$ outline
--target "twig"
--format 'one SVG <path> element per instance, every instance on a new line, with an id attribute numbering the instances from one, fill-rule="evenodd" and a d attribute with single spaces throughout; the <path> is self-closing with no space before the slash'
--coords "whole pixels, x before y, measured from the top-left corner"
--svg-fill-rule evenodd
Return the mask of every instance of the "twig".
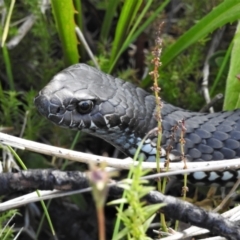
<path id="1" fill-rule="evenodd" d="M 207 112 L 210 108 L 214 106 L 216 102 L 217 102 L 223 98 L 223 94 L 220 93 L 218 94 L 213 98 L 210 100 L 210 102 L 205 105 L 199 112 Z"/>
<path id="2" fill-rule="evenodd" d="M 217 212 L 222 209 L 227 202 L 232 196 L 236 191 L 240 184 L 240 178 L 239 178 L 234 185 L 231 190 L 223 200 L 223 201 L 212 211 Z"/>
<path id="3" fill-rule="evenodd" d="M 86 177 L 86 174 L 78 171 L 62 171 L 51 169 L 36 169 L 32 170 L 20 171 L 16 173 L 8 172 L 10 173 L 4 173 L 0 174 L 0 179 L 1 183 L 0 188 L 0 195 L 4 195 L 12 192 L 24 190 L 25 191 L 32 191 L 33 189 L 48 190 L 74 190 L 81 188 L 81 189 L 85 188 L 89 186 L 88 181 Z"/>
<path id="4" fill-rule="evenodd" d="M 207 54 L 207 56 L 205 60 L 203 70 L 202 69 L 203 73 L 202 89 L 203 93 L 206 103 L 209 103 L 210 101 L 210 96 L 208 86 L 209 70 L 209 59 L 212 55 L 219 44 L 220 41 L 223 34 L 225 30 L 225 27 L 224 27 L 220 29 L 219 29 L 216 34 L 215 34 L 211 43 L 211 45 Z M 211 111 L 209 112 L 213 112 L 213 108 L 212 107 L 209 110 Z"/>
<path id="5" fill-rule="evenodd" d="M 106 157 L 85 153 L 79 152 L 58 147 L 51 146 L 13 136 L 0 132 L 0 144 L 8 145 L 19 149 L 31 151 L 61 158 L 66 158 L 66 159 L 89 164 L 90 163 L 97 164 L 103 162 L 105 162 L 107 166 L 116 168 L 121 169 L 129 169 L 133 164 L 137 165 L 138 163 L 133 161 L 131 158 L 122 159 Z M 233 170 L 240 169 L 240 158 L 226 160 L 203 162 L 188 162 L 188 169 L 182 169 L 182 162 L 172 162 L 168 173 L 161 173 L 158 175 L 152 175 L 155 177 L 164 176 L 169 176 L 200 171 L 212 171 L 217 170 L 221 171 L 226 170 Z M 156 169 L 156 162 L 142 162 L 142 168 L 147 169 Z M 165 163 L 159 163 L 161 168 L 163 172 L 165 168 Z M 176 171 L 174 172 L 170 171 Z"/>
<path id="6" fill-rule="evenodd" d="M 209 230 L 212 234 L 216 234 L 227 238 L 233 240 L 240 239 L 240 230 L 238 226 L 232 222 L 223 218 L 221 215 L 207 211 L 187 202 L 184 202 L 175 198 L 171 196 L 165 196 L 157 191 L 152 191 L 147 195 L 146 200 L 152 204 L 157 203 L 161 203 L 163 202 L 167 204 L 167 206 L 162 208 L 163 212 L 168 216 L 174 219 L 177 219 L 184 222 L 188 222 L 193 225 L 205 228 Z M 167 237 L 166 239 L 174 239 L 172 235 L 171 238 Z"/>
<path id="7" fill-rule="evenodd" d="M 143 198 L 150 204 L 160 203 L 164 203 L 167 205 L 160 209 L 165 215 L 171 218 L 190 223 L 196 226 L 208 229 L 211 233 L 223 236 L 231 240 L 240 239 L 240 230 L 236 224 L 224 218 L 220 214 L 209 212 L 190 203 L 182 201 L 171 196 L 166 196 L 157 191 L 152 191 Z M 77 172 L 64 172 L 56 170 L 33 170 L 29 171 L 21 171 L 17 173 L 6 173 L 0 175 L 2 178 L 0 187 L 6 190 L 6 186 L 10 186 L 14 190 L 27 190 L 32 188 L 45 189 L 64 189 L 68 190 L 80 188 L 86 188 L 89 190 L 88 180 L 85 173 Z M 113 197 L 120 197 L 123 191 L 120 187 L 111 185 L 109 189 L 109 195 Z M 4 203 L 0 205 L 0 209 L 3 210 L 2 205 L 7 204 Z M 21 200 L 19 204 L 25 204 Z M 20 198 L 23 200 L 23 197 Z"/>
<path id="8" fill-rule="evenodd" d="M 6 45 L 9 48 L 7 49 L 12 49 L 18 45 L 25 36 L 30 30 L 34 24 L 36 20 L 36 18 L 35 16 L 31 14 L 32 15 L 28 16 L 24 22 L 19 28 L 17 32 L 17 35 L 12 38 Z"/>
<path id="9" fill-rule="evenodd" d="M 81 29 L 79 27 L 75 27 L 75 32 L 76 30 L 77 35 L 81 41 L 85 48 L 89 56 L 90 57 L 94 64 L 97 69 L 101 69 L 100 68 L 90 48 L 83 34 L 82 33 Z"/>

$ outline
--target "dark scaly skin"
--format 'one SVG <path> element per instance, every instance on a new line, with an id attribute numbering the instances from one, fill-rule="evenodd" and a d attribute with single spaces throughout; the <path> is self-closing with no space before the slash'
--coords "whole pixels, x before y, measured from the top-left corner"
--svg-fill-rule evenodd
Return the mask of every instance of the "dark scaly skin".
<path id="1" fill-rule="evenodd" d="M 57 74 L 45 88 L 41 90 L 35 100 L 35 104 L 41 114 L 59 126 L 83 131 L 102 138 L 118 148 L 129 156 L 133 156 L 138 144 L 146 134 L 157 126 L 156 118 L 154 117 L 156 104 L 154 96 L 140 88 L 132 84 L 113 77 L 85 64 L 77 64 L 68 68 Z M 213 114 L 205 113 L 191 112 L 174 106 L 165 102 L 161 110 L 163 131 L 162 142 L 162 159 L 164 159 L 166 154 L 165 148 L 170 144 L 174 147 L 170 155 L 171 160 L 180 160 L 181 153 L 179 140 L 181 129 L 175 130 L 175 142 L 171 140 L 172 127 L 177 125 L 178 122 L 184 119 L 186 128 L 185 138 L 186 142 L 184 151 L 188 161 L 208 161 L 230 159 L 240 157 L 240 110 L 226 112 L 212 113 Z M 154 161 L 156 152 L 156 136 L 152 133 L 144 144 L 141 152 L 146 161 Z M 219 182 L 233 180 L 240 174 L 238 171 L 232 172 L 228 171 L 230 175 L 219 174 L 216 176 L 214 172 L 207 174 L 202 173 L 201 180 L 217 181 Z M 84 114 L 80 114 L 77 109 L 76 104 L 84 100 L 93 100 L 94 106 L 90 113 Z M 200 178 L 196 174 L 195 178 Z"/>

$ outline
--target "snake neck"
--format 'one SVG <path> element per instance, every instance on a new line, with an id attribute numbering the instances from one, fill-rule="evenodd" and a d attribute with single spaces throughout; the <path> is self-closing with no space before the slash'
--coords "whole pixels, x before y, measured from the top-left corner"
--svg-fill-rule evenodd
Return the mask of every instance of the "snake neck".
<path id="1" fill-rule="evenodd" d="M 144 160 L 152 162 L 156 161 L 157 137 L 157 116 L 159 111 L 156 106 L 155 97 L 144 91 L 144 96 L 142 91 L 140 99 L 136 93 L 131 95 L 127 100 L 127 104 L 125 106 L 120 104 L 115 108 L 113 113 L 104 117 L 107 128 L 95 128 L 93 123 L 93 129 L 91 126 L 87 129 L 82 130 L 86 132 L 101 138 L 110 143 L 127 155 L 133 157 L 137 150 L 137 149 L 141 142 L 143 145 L 140 152 Z M 178 122 L 189 118 L 189 116 L 193 116 L 193 113 L 167 103 L 163 102 L 160 110 L 161 112 L 162 131 L 161 142 L 161 160 L 166 159 L 166 149 L 169 144 L 171 144 L 173 148 L 179 141 L 181 134 L 181 129 L 178 127 L 174 134 L 172 129 L 178 125 Z M 180 160 L 180 153 L 175 156 L 171 155 L 172 160 Z M 134 97 L 134 108 L 130 105 L 133 101 L 130 97 Z M 175 138 L 175 142 L 170 141 L 173 134 Z M 120 98 L 116 93 L 115 98 L 118 102 Z M 200 116 L 206 114 L 195 113 Z M 130 106 L 131 110 L 125 107 Z M 143 142 L 143 138 L 148 135 Z M 119 114 L 124 112 L 126 114 Z"/>
<path id="2" fill-rule="evenodd" d="M 133 157 L 138 147 L 142 140 L 149 131 L 157 127 L 157 122 L 155 117 L 156 105 L 154 96 L 153 96 L 139 88 L 131 92 L 131 88 L 124 88 L 129 90 L 125 92 L 129 97 L 124 100 L 127 104 L 120 104 L 110 103 L 116 105 L 113 112 L 106 115 L 104 117 L 106 127 L 100 128 L 96 128 L 94 122 L 94 118 L 92 118 L 92 128 L 91 126 L 87 129 L 81 130 L 92 135 L 99 137 L 112 144 L 122 152 L 129 156 Z M 145 150 L 145 154 L 143 153 L 144 160 L 146 160 L 150 152 L 156 153 L 155 146 L 151 146 L 151 148 L 147 147 Z M 114 97 L 114 102 L 122 102 L 122 94 L 118 94 L 118 90 Z M 150 144 L 150 140 L 146 140 L 146 144 Z M 102 107 L 103 107 L 105 103 L 102 103 Z"/>
<path id="3" fill-rule="evenodd" d="M 138 91 L 131 92 L 131 97 L 126 99 L 127 103 L 125 106 L 120 104 L 116 106 L 113 113 L 104 117 L 105 121 L 107 127 L 101 129 L 92 127 L 91 126 L 87 129 L 83 129 L 83 131 L 101 138 L 110 143 L 127 155 L 133 157 L 141 141 L 143 145 L 140 152 L 145 161 L 156 161 L 157 137 L 157 114 L 159 110 L 156 107 L 156 102 L 155 97 L 146 92 L 139 89 L 141 92 L 141 98 L 137 95 L 140 95 Z M 162 127 L 163 127 L 162 141 L 163 145 L 166 141 L 165 136 L 168 136 L 170 131 L 164 129 L 165 124 L 164 117 L 174 112 L 183 110 L 165 102 L 164 101 L 161 110 L 160 108 L 163 121 Z M 161 156 L 162 160 L 165 159 L 166 153 L 165 147 L 161 147 Z M 120 101 L 122 97 L 115 94 L 115 101 Z M 134 101 L 134 108 L 131 106 Z M 143 138 L 148 135 L 143 142 Z M 129 87 L 124 89 L 130 89 Z M 119 114 L 124 113 L 126 114 Z"/>

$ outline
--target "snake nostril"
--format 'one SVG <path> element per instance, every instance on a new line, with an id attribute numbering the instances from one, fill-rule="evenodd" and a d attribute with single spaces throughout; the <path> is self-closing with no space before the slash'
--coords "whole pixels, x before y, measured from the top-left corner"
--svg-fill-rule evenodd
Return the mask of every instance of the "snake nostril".
<path id="1" fill-rule="evenodd" d="M 50 111 L 51 113 L 56 115 L 60 115 L 64 114 L 66 110 L 64 106 L 57 106 L 53 104 L 50 106 Z"/>
<path id="2" fill-rule="evenodd" d="M 52 105 L 51 108 L 51 113 L 54 114 L 58 115 L 62 115 L 66 112 L 66 108 L 63 106 L 56 106 Z"/>
<path id="3" fill-rule="evenodd" d="M 59 114 L 61 111 L 61 107 L 59 107 L 56 109 L 56 113 Z"/>

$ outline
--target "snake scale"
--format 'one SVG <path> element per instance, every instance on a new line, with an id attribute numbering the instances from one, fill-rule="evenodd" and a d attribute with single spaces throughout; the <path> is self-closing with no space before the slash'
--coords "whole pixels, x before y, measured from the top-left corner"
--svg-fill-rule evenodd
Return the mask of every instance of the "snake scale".
<path id="1" fill-rule="evenodd" d="M 55 75 L 51 81 L 41 90 L 35 100 L 35 104 L 39 112 L 48 119 L 54 123 L 62 127 L 83 131 L 101 138 L 113 145 L 129 156 L 133 156 L 139 144 L 146 134 L 153 129 L 157 127 L 156 112 L 156 104 L 154 96 L 142 89 L 130 83 L 102 72 L 94 68 L 84 64 L 77 64 L 67 68 Z M 186 129 L 184 137 L 185 141 L 184 151 L 187 161 L 205 161 L 224 160 L 240 157 L 240 110 L 212 113 L 203 113 L 193 112 L 179 108 L 164 102 L 161 110 L 163 131 L 162 133 L 161 160 L 165 159 L 166 155 L 166 148 L 170 145 L 173 147 L 169 158 L 173 161 L 177 161 L 181 160 L 181 145 L 179 141 L 181 133 L 180 127 L 174 132 L 175 138 L 171 137 L 173 133 L 173 127 L 177 125 L 179 121 L 184 120 Z M 192 175 L 193 179 L 197 181 L 210 182 L 217 182 L 221 184 L 235 180 L 240 176 L 240 171 L 228 171 L 219 172 L 197 172 Z M 141 154 L 146 161 L 155 161 L 156 151 L 156 142 L 157 138 L 156 134 L 150 134 L 145 141 L 141 150 Z"/>

